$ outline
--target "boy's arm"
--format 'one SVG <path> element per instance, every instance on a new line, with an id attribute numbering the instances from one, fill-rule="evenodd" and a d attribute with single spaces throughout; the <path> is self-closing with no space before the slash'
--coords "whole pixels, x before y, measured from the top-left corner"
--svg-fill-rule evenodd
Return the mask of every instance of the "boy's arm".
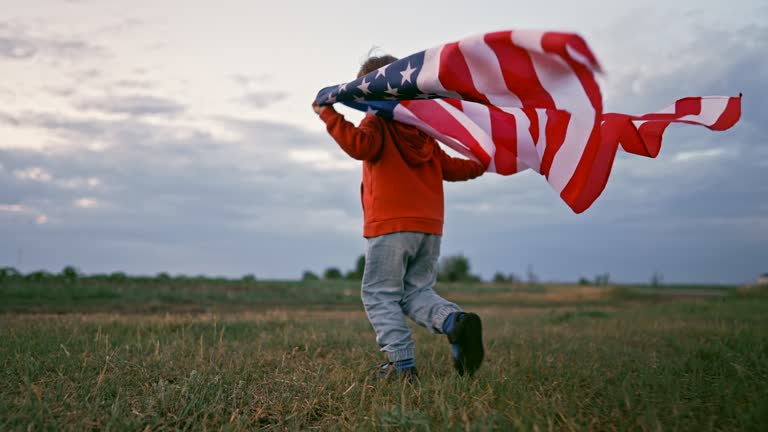
<path id="1" fill-rule="evenodd" d="M 486 170 L 485 166 L 472 160 L 452 157 L 445 153 L 442 149 L 438 147 L 439 156 L 441 160 L 443 179 L 447 181 L 466 181 L 477 177 L 483 174 Z"/>
<path id="2" fill-rule="evenodd" d="M 343 116 L 337 112 L 330 106 L 323 106 L 319 113 L 321 119 L 326 123 L 328 132 L 336 141 L 343 150 L 351 157 L 360 160 L 374 160 L 379 154 L 383 145 L 383 139 L 379 128 L 376 127 L 375 120 L 372 116 L 366 116 L 357 128 L 351 123 L 345 120 Z"/>

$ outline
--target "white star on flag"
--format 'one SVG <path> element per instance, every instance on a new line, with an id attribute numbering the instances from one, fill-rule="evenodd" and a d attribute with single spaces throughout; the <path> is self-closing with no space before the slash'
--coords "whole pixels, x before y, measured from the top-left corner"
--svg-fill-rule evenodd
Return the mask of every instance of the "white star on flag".
<path id="1" fill-rule="evenodd" d="M 336 97 L 332 96 L 332 93 L 329 93 L 327 100 L 327 102 L 331 104 L 336 103 Z"/>
<path id="2" fill-rule="evenodd" d="M 372 107 L 368 106 L 366 113 L 366 114 L 370 114 L 374 115 L 378 113 L 378 110 L 374 110 Z"/>
<path id="3" fill-rule="evenodd" d="M 339 85 L 338 89 L 338 93 L 343 92 L 341 91 L 346 91 L 346 89 L 347 83 L 343 83 L 345 84 Z"/>
<path id="4" fill-rule="evenodd" d="M 399 73 L 403 76 L 402 77 L 401 85 L 405 83 L 406 82 L 411 82 L 411 76 L 417 69 L 411 67 L 410 62 L 408 62 L 407 67 L 407 68 Z"/>
<path id="5" fill-rule="evenodd" d="M 386 69 L 387 69 L 389 65 L 385 65 L 377 70 L 377 74 L 375 78 L 380 78 L 378 77 L 382 76 L 386 78 Z"/>
<path id="6" fill-rule="evenodd" d="M 384 92 L 396 97 L 399 95 L 398 92 L 397 88 L 392 88 L 388 82 L 387 85 L 387 90 Z"/>
<path id="7" fill-rule="evenodd" d="M 372 93 L 368 89 L 370 83 L 366 82 L 364 78 L 361 84 L 356 88 L 360 89 L 365 95 Z"/>

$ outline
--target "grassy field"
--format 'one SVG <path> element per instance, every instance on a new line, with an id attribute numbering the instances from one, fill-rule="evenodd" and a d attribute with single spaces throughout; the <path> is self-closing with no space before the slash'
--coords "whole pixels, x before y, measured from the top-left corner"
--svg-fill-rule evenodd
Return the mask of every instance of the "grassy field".
<path id="1" fill-rule="evenodd" d="M 414 385 L 374 382 L 367 378 L 370 367 L 383 360 L 360 305 L 357 282 L 284 282 L 190 283 L 149 281 L 116 283 L 80 281 L 71 284 L 41 283 L 2 283 L 0 292 L 0 430 L 149 430 L 172 429 L 215 430 L 686 430 L 766 430 L 768 426 L 768 290 L 741 291 L 731 287 L 642 287 L 447 285 L 439 288 L 446 296 L 483 316 L 488 359 L 474 378 L 455 377 L 449 362 L 449 347 L 445 338 L 415 327 L 420 382 Z"/>

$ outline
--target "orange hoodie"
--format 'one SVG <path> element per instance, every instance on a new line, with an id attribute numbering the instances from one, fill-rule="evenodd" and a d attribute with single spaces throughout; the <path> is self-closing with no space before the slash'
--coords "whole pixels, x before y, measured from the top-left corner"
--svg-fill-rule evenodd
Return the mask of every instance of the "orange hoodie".
<path id="1" fill-rule="evenodd" d="M 329 105 L 321 114 L 321 119 L 326 123 L 328 132 L 348 155 L 363 162 L 363 177 L 361 187 L 361 197 L 364 215 L 364 237 L 373 237 L 395 232 L 409 231 L 441 235 L 444 221 L 444 197 L 442 181 L 464 181 L 480 176 L 486 169 L 482 164 L 469 160 L 449 156 L 440 147 L 435 140 L 412 126 L 373 115 L 367 115 L 357 128 Z"/>

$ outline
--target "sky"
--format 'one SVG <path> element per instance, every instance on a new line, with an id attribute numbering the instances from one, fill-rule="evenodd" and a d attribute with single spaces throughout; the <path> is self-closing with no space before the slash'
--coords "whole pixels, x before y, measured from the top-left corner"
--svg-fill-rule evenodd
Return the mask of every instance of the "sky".
<path id="1" fill-rule="evenodd" d="M 509 177 L 487 174 L 473 181 L 446 184 L 446 220 L 441 254 L 468 256 L 473 271 L 488 279 L 497 271 L 522 277 L 531 269 L 541 280 L 569 282 L 607 272 L 617 282 L 648 282 L 656 272 L 668 283 L 745 283 L 768 271 L 768 145 L 759 128 L 768 123 L 768 4 L 761 1 L 591 1 L 422 1 L 418 2 L 284 1 L 3 0 L 0 30 L 0 266 L 57 272 L 69 264 L 86 273 L 174 274 L 291 279 L 332 266 L 348 271 L 365 249 L 359 193 L 361 166 L 340 150 L 309 107 L 321 87 L 352 80 L 372 47 L 399 57 L 478 33 L 525 28 L 577 32 L 586 39 L 606 73 L 600 78 L 606 110 L 636 114 L 655 111 L 684 96 L 744 94 L 742 120 L 728 132 L 712 132 L 700 127 L 673 125 L 667 131 L 657 160 L 619 154 L 605 192 L 587 212 L 575 215 L 538 174 L 530 171 Z M 362 114 L 340 109 L 350 120 L 359 121 Z"/>

